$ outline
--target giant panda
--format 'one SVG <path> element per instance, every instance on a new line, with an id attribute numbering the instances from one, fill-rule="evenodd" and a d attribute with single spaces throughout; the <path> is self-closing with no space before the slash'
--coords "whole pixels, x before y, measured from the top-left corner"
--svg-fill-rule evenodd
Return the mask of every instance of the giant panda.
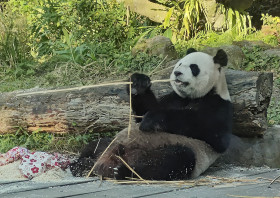
<path id="1" fill-rule="evenodd" d="M 232 106 L 224 72 L 224 66 L 226 66 L 228 61 L 226 53 L 222 50 L 218 50 L 214 57 L 202 52 L 198 52 L 193 49 L 189 49 L 187 55 L 177 62 L 170 76 L 171 84 L 173 92 L 157 99 L 151 90 L 151 82 L 149 77 L 143 74 L 136 73 L 131 76 L 132 86 L 132 107 L 135 115 L 144 117 L 142 118 L 137 117 L 131 128 L 129 138 L 127 128 L 118 133 L 107 151 L 101 155 L 94 166 L 93 172 L 98 175 L 111 178 L 122 179 L 129 177 L 133 177 L 133 174 L 121 160 L 120 157 L 144 179 L 157 180 L 178 180 L 196 178 L 202 173 L 228 148 L 232 129 Z M 76 170 L 80 168 L 84 170 L 81 165 L 71 164 Z"/>

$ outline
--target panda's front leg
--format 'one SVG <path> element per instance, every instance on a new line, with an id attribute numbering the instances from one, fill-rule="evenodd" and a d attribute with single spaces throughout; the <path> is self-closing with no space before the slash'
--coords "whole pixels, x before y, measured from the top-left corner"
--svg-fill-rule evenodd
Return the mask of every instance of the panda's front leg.
<path id="1" fill-rule="evenodd" d="M 163 130 L 165 129 L 166 117 L 164 113 L 159 111 L 150 111 L 146 113 L 139 127 L 139 128 L 141 131 L 150 132 L 154 132 L 159 130 Z"/>
<path id="2" fill-rule="evenodd" d="M 132 83 L 131 87 L 132 105 L 133 112 L 138 116 L 142 116 L 146 114 L 147 112 L 158 108 L 158 102 L 154 94 L 151 90 L 150 88 L 151 86 L 151 82 L 149 77 L 143 74 L 135 73 L 129 78 Z M 143 118 L 136 118 L 136 122 L 141 122 Z M 129 85 L 128 84 L 127 89 L 128 95 L 130 92 Z"/>
<path id="3" fill-rule="evenodd" d="M 182 135 L 191 136 L 195 128 L 198 124 L 196 120 L 197 120 L 197 115 L 194 111 L 178 110 L 163 109 L 159 109 L 154 111 L 149 111 L 144 117 L 141 123 L 139 128 L 141 131 L 148 132 L 162 131 L 174 134 L 178 134 Z"/>

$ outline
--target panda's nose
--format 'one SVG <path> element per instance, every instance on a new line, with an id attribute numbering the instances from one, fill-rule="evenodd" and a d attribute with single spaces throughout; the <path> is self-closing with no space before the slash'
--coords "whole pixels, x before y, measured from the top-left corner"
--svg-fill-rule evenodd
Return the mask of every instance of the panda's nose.
<path id="1" fill-rule="evenodd" d="M 174 75 L 177 77 L 183 74 L 179 71 L 174 71 Z"/>

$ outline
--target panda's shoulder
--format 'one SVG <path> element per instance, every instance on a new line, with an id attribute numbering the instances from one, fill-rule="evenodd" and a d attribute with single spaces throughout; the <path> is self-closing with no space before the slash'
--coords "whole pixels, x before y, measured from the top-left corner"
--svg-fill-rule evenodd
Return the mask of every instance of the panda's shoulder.
<path id="1" fill-rule="evenodd" d="M 226 100 L 221 97 L 220 95 L 213 92 L 214 93 L 210 93 L 203 97 L 204 105 L 209 106 L 215 108 L 223 107 L 224 108 L 232 108 L 232 104 L 230 100 Z"/>
<path id="2" fill-rule="evenodd" d="M 191 100 L 188 98 L 183 98 L 178 95 L 175 91 L 172 91 L 172 92 L 161 97 L 159 101 L 161 105 L 165 105 L 173 103 L 173 104 L 176 103 L 184 104 L 189 102 Z"/>

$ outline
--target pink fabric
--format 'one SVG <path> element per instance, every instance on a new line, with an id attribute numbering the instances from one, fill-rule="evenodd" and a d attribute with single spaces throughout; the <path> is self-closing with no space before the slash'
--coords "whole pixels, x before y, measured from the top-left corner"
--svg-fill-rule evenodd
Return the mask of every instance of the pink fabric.
<path id="1" fill-rule="evenodd" d="M 21 164 L 20 164 L 19 168 L 22 174 L 27 178 L 32 179 L 32 178 L 41 174 L 53 168 L 58 167 L 64 169 L 66 169 L 70 163 L 69 159 L 68 159 L 62 155 L 57 153 L 51 154 L 49 154 L 45 152 L 31 152 L 27 149 L 22 147 L 14 147 L 14 148 L 10 150 L 5 154 L 1 154 L 0 157 L 0 166 L 2 166 L 15 161 L 17 160 L 21 160 Z"/>

